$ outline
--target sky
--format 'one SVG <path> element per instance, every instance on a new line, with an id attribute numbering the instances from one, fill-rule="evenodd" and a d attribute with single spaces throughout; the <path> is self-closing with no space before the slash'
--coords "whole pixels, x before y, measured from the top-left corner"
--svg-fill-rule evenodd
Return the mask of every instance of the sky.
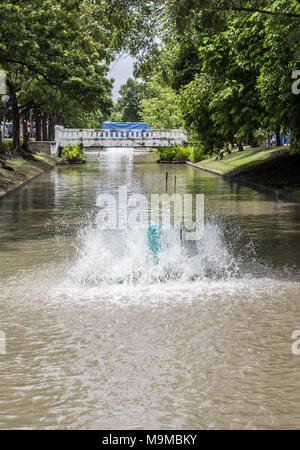
<path id="1" fill-rule="evenodd" d="M 118 97 L 118 92 L 122 84 L 126 82 L 128 78 L 133 77 L 133 67 L 134 59 L 130 56 L 121 57 L 119 61 L 112 63 L 110 72 L 108 77 L 116 79 L 115 80 L 113 91 L 113 100 L 116 101 Z"/>

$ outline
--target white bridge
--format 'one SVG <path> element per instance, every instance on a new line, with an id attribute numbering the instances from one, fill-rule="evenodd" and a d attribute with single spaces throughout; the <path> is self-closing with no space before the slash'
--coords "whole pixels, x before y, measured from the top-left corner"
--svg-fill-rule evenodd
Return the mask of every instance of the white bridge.
<path id="1" fill-rule="evenodd" d="M 82 143 L 84 148 L 105 148 L 124 147 L 137 148 L 142 147 L 146 148 L 165 147 L 177 144 L 181 144 L 187 140 L 187 133 L 181 130 L 170 130 L 165 129 L 157 130 L 151 130 L 147 129 L 143 130 L 133 130 L 81 129 L 66 129 L 61 126 L 55 126 L 55 150 L 56 154 L 59 148 L 71 144 L 75 144 Z"/>

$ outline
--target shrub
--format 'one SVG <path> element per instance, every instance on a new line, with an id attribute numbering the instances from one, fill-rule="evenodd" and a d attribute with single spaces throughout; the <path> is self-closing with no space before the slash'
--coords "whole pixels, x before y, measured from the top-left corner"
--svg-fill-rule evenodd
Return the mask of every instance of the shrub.
<path id="1" fill-rule="evenodd" d="M 252 138 L 249 143 L 251 146 L 251 147 L 255 148 L 263 145 L 264 143 L 265 138 L 267 137 L 267 133 L 265 130 L 261 129 L 260 129 L 256 131 L 252 137 Z"/>
<path id="2" fill-rule="evenodd" d="M 186 147 L 179 145 L 173 145 L 175 146 L 158 148 L 154 151 L 160 156 L 161 161 L 186 161 L 190 159 L 192 152 L 192 148 L 190 147 Z"/>
<path id="3" fill-rule="evenodd" d="M 179 161 L 186 161 L 191 160 L 193 149 L 191 146 L 183 147 L 185 146 L 178 146 L 176 149 L 176 160 Z"/>
<path id="4" fill-rule="evenodd" d="M 71 145 L 68 145 L 62 148 L 62 157 L 66 159 L 67 161 L 72 162 L 82 161 L 84 156 L 84 153 L 83 148 L 81 144 L 75 144 Z"/>
<path id="5" fill-rule="evenodd" d="M 155 153 L 156 153 L 160 156 L 160 160 L 165 161 L 174 161 L 176 157 L 176 153 L 174 147 L 160 147 L 156 149 L 155 148 Z"/>
<path id="6" fill-rule="evenodd" d="M 207 155 L 207 154 L 204 147 L 200 144 L 197 145 L 196 145 L 192 148 L 191 161 L 194 163 L 196 163 L 207 158 L 210 155 Z"/>
<path id="7" fill-rule="evenodd" d="M 163 147 L 155 149 L 154 152 L 160 156 L 160 161 L 190 161 L 196 163 L 200 161 L 209 157 L 203 145 L 199 144 L 197 145 L 190 145 L 186 146 L 180 145 L 176 145 L 169 147 Z"/>

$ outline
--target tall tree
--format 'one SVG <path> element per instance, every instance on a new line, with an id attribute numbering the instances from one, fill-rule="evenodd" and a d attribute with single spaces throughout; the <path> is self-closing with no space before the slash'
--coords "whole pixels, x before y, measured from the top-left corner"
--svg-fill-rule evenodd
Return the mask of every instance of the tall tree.
<path id="1" fill-rule="evenodd" d="M 73 0 L 65 0 L 59 3 L 50 0 L 32 1 L 25 7 L 16 1 L 3 1 L 0 6 L 0 15 L 3 20 L 0 25 L 1 40 L 0 51 L 0 64 L 2 68 L 8 75 L 10 99 L 15 117 L 15 134 L 17 134 L 17 114 L 20 114 L 23 103 L 40 105 L 41 103 L 49 105 L 57 103 L 57 96 L 63 101 L 79 104 L 86 110 L 101 108 L 104 112 L 109 110 L 111 106 L 111 83 L 107 77 L 109 64 L 112 58 L 109 48 L 109 37 L 111 33 L 106 28 L 105 20 L 99 21 L 99 13 L 107 3 L 97 1 L 97 5 L 84 0 L 80 2 Z M 14 137 L 14 148 L 19 147 L 18 137 Z M 43 89 L 44 93 L 40 95 Z"/>
<path id="2" fill-rule="evenodd" d="M 143 98 L 140 103 L 140 113 L 142 120 L 148 123 L 153 128 L 161 129 L 160 128 L 172 129 L 181 128 L 183 124 L 183 120 L 178 97 L 176 93 L 170 86 L 166 85 L 158 74 L 156 74 L 145 83 Z"/>
<path id="3" fill-rule="evenodd" d="M 142 85 L 139 81 L 129 78 L 126 83 L 122 85 L 119 92 L 120 96 L 115 106 L 112 118 L 116 120 L 117 118 L 124 122 L 135 122 L 140 121 L 141 117 L 140 116 L 139 106 L 142 96 Z"/>

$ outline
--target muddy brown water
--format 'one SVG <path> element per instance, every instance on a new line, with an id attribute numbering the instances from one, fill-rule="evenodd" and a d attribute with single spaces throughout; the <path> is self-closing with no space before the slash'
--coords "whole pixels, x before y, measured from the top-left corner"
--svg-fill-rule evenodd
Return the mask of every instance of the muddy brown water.
<path id="1" fill-rule="evenodd" d="M 209 429 L 300 428 L 300 357 L 292 353 L 292 332 L 300 328 L 300 205 L 292 202 L 279 202 L 264 194 L 183 165 L 158 165 L 152 155 L 117 149 L 98 154 L 91 152 L 86 167 L 60 168 L 44 174 L 0 202 L 0 329 L 6 336 L 6 354 L 0 355 L 0 429 Z M 145 231 L 106 234 L 95 225 L 97 198 L 104 192 L 116 194 L 119 185 L 127 185 L 129 193 L 164 193 L 166 170 L 169 174 L 169 191 L 176 176 L 177 193 L 203 193 L 205 197 L 205 232 L 201 242 L 188 250 L 172 234 L 161 237 L 167 241 L 154 277 L 146 253 Z"/>

